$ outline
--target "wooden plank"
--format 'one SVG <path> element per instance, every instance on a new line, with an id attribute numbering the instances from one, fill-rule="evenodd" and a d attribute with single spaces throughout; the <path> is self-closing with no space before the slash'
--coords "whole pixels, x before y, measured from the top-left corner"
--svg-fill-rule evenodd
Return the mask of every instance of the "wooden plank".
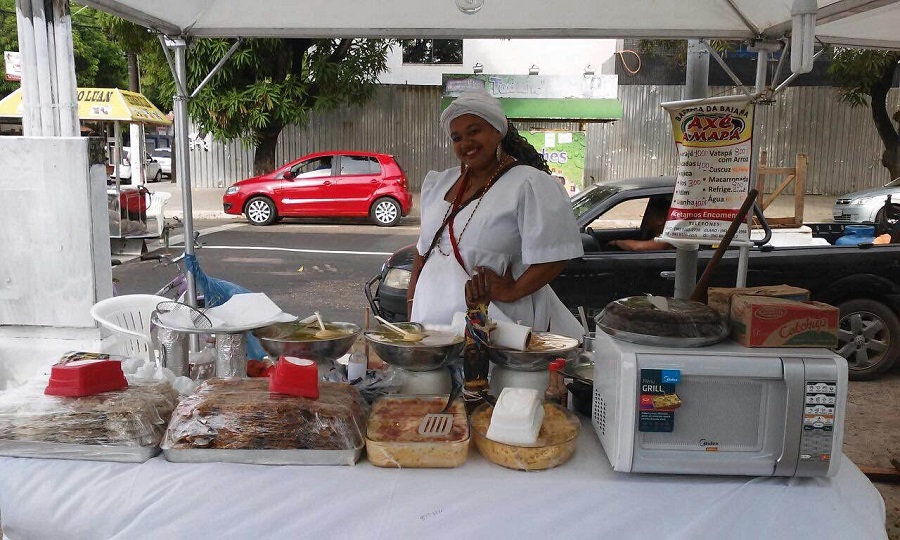
<path id="1" fill-rule="evenodd" d="M 859 466 L 860 471 L 867 476 L 871 480 L 886 483 L 900 483 L 900 470 L 893 468 L 881 468 L 875 467 Z"/>
<path id="2" fill-rule="evenodd" d="M 795 163 L 796 173 L 796 178 L 794 184 L 795 214 L 794 215 L 796 223 L 798 227 L 802 225 L 804 220 L 805 189 L 808 160 L 808 155 L 802 154 L 797 154 Z"/>

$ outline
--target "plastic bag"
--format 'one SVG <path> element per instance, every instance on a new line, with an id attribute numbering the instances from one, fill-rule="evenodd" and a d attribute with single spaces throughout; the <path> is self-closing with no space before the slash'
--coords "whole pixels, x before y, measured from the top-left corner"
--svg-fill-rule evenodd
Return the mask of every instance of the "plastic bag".
<path id="1" fill-rule="evenodd" d="M 332 369 L 321 377 L 326 381 L 341 383 L 349 383 L 357 388 L 366 402 L 371 404 L 376 398 L 389 394 L 396 394 L 400 389 L 403 383 L 403 375 L 401 370 L 385 364 L 382 369 L 367 369 L 365 378 L 352 382 L 348 381 L 346 368 L 342 366 Z"/>
<path id="2" fill-rule="evenodd" d="M 217 378 L 204 381 L 195 393 L 182 400 L 173 414 L 162 445 L 163 449 L 223 449 L 240 450 L 263 449 L 295 449 L 346 450 L 362 447 L 365 430 L 366 409 L 356 389 L 348 385 L 323 382 L 319 384 L 320 397 L 316 400 L 283 394 L 270 393 L 268 379 L 226 379 Z"/>
<path id="3" fill-rule="evenodd" d="M 195 255 L 185 254 L 184 261 L 186 269 L 194 275 L 196 285 L 204 295 L 205 304 L 207 308 L 221 305 L 228 301 L 234 294 L 250 293 L 251 291 L 237 284 L 209 276 L 203 272 Z M 245 332 L 247 357 L 251 359 L 261 359 L 267 355 L 259 341 L 251 332 Z"/>
<path id="4" fill-rule="evenodd" d="M 133 447 L 158 446 L 178 398 L 177 394 L 167 382 L 150 381 L 142 382 L 130 381 L 128 389 L 75 398 L 44 395 L 47 380 L 41 377 L 15 389 L 0 394 L 0 439 L 19 441 L 46 442 L 70 444 Z"/>

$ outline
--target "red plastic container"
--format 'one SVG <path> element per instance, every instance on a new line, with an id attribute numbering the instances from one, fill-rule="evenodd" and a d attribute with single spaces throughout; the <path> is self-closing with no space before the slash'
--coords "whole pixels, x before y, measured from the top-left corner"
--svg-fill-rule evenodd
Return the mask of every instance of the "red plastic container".
<path id="1" fill-rule="evenodd" d="M 49 383 L 44 392 L 48 395 L 75 397 L 87 396 L 109 391 L 124 390 L 128 387 L 120 362 L 112 360 L 81 360 L 52 366 Z"/>
<path id="2" fill-rule="evenodd" d="M 281 356 L 270 377 L 269 388 L 270 392 L 286 394 L 314 399 L 318 399 L 319 395 L 318 380 L 318 368 L 316 362 L 306 359 Z"/>

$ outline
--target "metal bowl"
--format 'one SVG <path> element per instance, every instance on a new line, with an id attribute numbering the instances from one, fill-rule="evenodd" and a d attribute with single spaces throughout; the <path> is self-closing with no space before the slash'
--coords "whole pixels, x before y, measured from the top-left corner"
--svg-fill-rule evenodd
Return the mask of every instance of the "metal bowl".
<path id="1" fill-rule="evenodd" d="M 292 356 L 305 358 L 322 362 L 330 362 L 347 353 L 360 334 L 361 328 L 354 324 L 346 322 L 327 322 L 325 328 L 346 332 L 346 335 L 330 339 L 323 339 L 296 337 L 297 334 L 308 328 L 313 329 L 310 325 L 293 322 L 271 324 L 270 325 L 253 331 L 253 335 L 259 339 L 262 346 L 272 357 L 285 356 Z"/>
<path id="2" fill-rule="evenodd" d="M 465 338 L 461 335 L 435 330 L 425 330 L 425 337 L 422 341 L 414 342 L 407 342 L 396 339 L 396 334 L 385 328 L 380 327 L 363 333 L 370 346 L 383 361 L 393 366 L 416 372 L 431 371 L 438 369 L 446 365 L 460 354 L 465 344 Z M 413 323 L 394 323 L 399 327 L 409 330 L 413 330 Z"/>
<path id="3" fill-rule="evenodd" d="M 580 350 L 580 343 L 576 339 L 544 332 L 533 332 L 532 336 L 541 337 L 545 336 L 559 342 L 559 345 L 550 349 L 537 351 L 529 350 L 521 351 L 490 346 L 488 352 L 490 361 L 500 366 L 519 371 L 541 371 L 546 369 L 550 361 L 561 358 L 568 360 L 576 358 Z"/>

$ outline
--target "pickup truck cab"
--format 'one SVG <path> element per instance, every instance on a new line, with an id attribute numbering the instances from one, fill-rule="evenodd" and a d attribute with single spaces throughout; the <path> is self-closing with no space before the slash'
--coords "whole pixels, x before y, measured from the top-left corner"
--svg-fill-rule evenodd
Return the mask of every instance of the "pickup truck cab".
<path id="1" fill-rule="evenodd" d="M 900 244 L 840 246 L 829 245 L 844 231 L 842 223 L 808 224 L 807 240 L 802 232 L 788 243 L 781 240 L 777 231 L 766 245 L 751 249 L 746 286 L 788 284 L 808 289 L 813 299 L 832 304 L 840 309 L 839 353 L 848 359 L 852 379 L 874 378 L 890 368 L 900 355 Z M 551 286 L 566 306 L 573 311 L 583 305 L 591 321 L 609 302 L 619 298 L 647 293 L 664 296 L 673 295 L 676 250 L 638 251 L 621 251 L 607 245 L 613 239 L 647 239 L 653 237 L 646 223 L 633 217 L 642 212 L 652 197 L 669 197 L 674 190 L 674 177 L 633 178 L 596 185 L 572 197 L 572 205 L 585 250 L 584 257 L 570 260 Z M 405 319 L 405 296 L 415 246 L 407 246 L 390 257 L 379 274 L 368 283 L 366 292 L 374 311 L 387 319 L 400 320 Z M 735 286 L 739 249 L 728 249 L 712 276 L 709 286 L 730 287 Z M 715 250 L 702 246 L 698 255 L 698 275 L 703 271 Z"/>

